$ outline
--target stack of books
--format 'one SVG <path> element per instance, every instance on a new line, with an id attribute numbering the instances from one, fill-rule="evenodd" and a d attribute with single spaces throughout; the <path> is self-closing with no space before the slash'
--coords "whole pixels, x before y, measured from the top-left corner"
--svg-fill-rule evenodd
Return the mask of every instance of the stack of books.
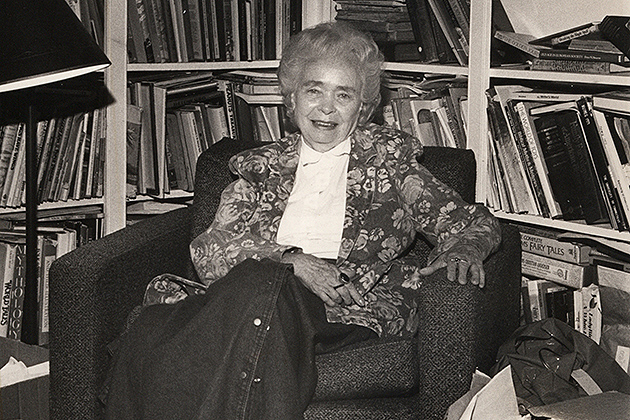
<path id="1" fill-rule="evenodd" d="M 490 168 L 493 180 L 487 200 L 489 207 L 513 213 L 524 213 L 566 220 L 583 220 L 588 224 L 602 224 L 623 232 L 629 230 L 630 202 L 628 128 L 630 121 L 630 95 L 624 90 L 593 95 L 533 90 L 523 86 L 498 85 L 488 90 L 488 111 L 492 141 L 490 145 Z"/>
<path id="2" fill-rule="evenodd" d="M 371 0 L 353 1 L 344 0 L 336 2 L 336 20 L 347 22 L 361 30 L 370 33 L 372 37 L 379 46 L 387 61 L 420 61 L 420 52 L 416 43 L 409 15 L 405 1 L 391 0 L 393 1 Z"/>
<path id="3" fill-rule="evenodd" d="M 460 148 L 465 148 L 467 141 L 467 126 L 466 122 L 467 108 L 467 82 L 465 78 L 448 78 L 426 79 L 421 81 L 391 72 L 384 78 L 383 87 L 385 104 L 383 108 L 384 124 L 406 132 L 416 137 L 426 146 L 436 146 Z"/>
<path id="4" fill-rule="evenodd" d="M 526 226 L 520 226 L 522 245 L 522 271 L 523 275 L 522 290 L 523 311 L 525 322 L 529 323 L 548 318 L 556 318 L 566 323 L 599 343 L 601 335 L 602 316 L 597 279 L 597 271 L 590 259 L 591 247 L 578 243 L 562 241 L 559 235 L 554 231 Z"/>
<path id="5" fill-rule="evenodd" d="M 630 32 L 627 25 L 630 21 L 630 17 L 614 16 L 607 16 L 600 22 L 591 22 L 539 38 L 526 34 L 503 31 L 497 31 L 493 37 L 522 51 L 526 56 L 532 70 L 555 71 L 585 73 L 606 74 L 630 72 L 630 48 L 629 44 Z"/>
<path id="6" fill-rule="evenodd" d="M 626 372 L 630 372 L 630 246 L 622 242 L 581 234 L 525 225 L 519 225 L 522 243 L 522 270 L 523 274 L 522 295 L 524 321 L 528 323 L 551 317 L 558 319 L 572 326 L 598 343 Z"/>

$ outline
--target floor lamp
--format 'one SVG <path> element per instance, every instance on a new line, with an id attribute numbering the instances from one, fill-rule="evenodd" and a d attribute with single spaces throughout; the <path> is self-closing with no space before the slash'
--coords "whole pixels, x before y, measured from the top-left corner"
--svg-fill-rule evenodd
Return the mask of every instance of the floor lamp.
<path id="1" fill-rule="evenodd" d="M 67 79 L 103 69 L 111 64 L 106 56 L 64 0 L 0 0 L 0 93 L 24 89 L 25 95 L 29 95 L 30 88 Z M 38 202 L 37 191 L 37 105 L 27 98 L 26 137 L 25 149 L 26 161 L 26 269 L 25 275 L 22 341 L 31 344 L 37 344 L 37 314 L 38 310 L 37 211 Z"/>

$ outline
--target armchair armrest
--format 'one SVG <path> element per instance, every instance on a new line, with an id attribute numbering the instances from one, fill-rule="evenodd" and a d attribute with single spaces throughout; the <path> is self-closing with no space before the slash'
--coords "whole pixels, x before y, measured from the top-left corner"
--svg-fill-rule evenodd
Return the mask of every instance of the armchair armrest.
<path id="1" fill-rule="evenodd" d="M 432 419 L 442 419 L 448 406 L 467 391 L 475 368 L 487 372 L 493 364 L 498 348 L 518 326 L 520 309 L 520 237 L 516 228 L 502 222 L 503 238 L 500 249 L 485 262 L 486 285 L 483 289 L 469 284 L 463 286 L 457 283 L 446 280 L 445 270 L 440 270 L 427 278 L 418 294 L 420 301 L 419 313 L 421 317 L 419 329 L 420 400 L 424 402 L 419 409 L 425 411 L 417 418 Z"/>
<path id="2" fill-rule="evenodd" d="M 99 387 L 106 373 L 108 359 L 106 346 L 120 334 L 126 318 L 133 307 L 141 303 L 146 284 L 156 275 L 167 272 L 185 276 L 190 273 L 191 268 L 189 253 L 191 209 L 185 208 L 148 219 L 83 246 L 55 261 L 50 270 L 50 310 L 51 418 L 76 419 L 92 419 L 98 411 L 96 406 Z"/>

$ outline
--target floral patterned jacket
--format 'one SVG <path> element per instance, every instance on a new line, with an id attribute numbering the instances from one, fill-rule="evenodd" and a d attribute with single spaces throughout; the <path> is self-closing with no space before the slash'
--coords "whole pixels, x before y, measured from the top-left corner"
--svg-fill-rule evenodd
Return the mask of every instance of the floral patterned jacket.
<path id="1" fill-rule="evenodd" d="M 356 129 L 350 137 L 351 149 L 348 170 L 346 208 L 341 247 L 336 265 L 354 270 L 357 274 L 353 281 L 358 290 L 364 294 L 367 305 L 363 307 L 357 305 L 327 308 L 328 321 L 364 325 L 380 334 L 395 335 L 412 334 L 417 328 L 417 306 L 414 295 L 421 279 L 417 267 L 398 257 L 405 251 L 419 231 L 435 246 L 430 255 L 430 262 L 455 245 L 463 243 L 473 244 L 486 257 L 500 244 L 500 231 L 498 222 L 484 206 L 467 204 L 452 190 L 432 176 L 415 158 L 423 152 L 419 140 L 402 132 L 374 124 Z M 230 160 L 230 169 L 240 177 L 223 191 L 220 204 L 213 223 L 206 231 L 192 241 L 190 248 L 193 262 L 201 280 L 207 285 L 221 278 L 234 266 L 247 258 L 268 258 L 279 260 L 288 247 L 274 242 L 281 218 L 294 182 L 299 156 L 300 134 L 293 134 L 277 142 L 240 153 Z"/>

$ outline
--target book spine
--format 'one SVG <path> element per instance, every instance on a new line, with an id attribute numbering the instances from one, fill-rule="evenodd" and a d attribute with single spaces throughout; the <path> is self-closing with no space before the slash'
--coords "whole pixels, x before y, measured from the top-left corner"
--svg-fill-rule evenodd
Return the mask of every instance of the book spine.
<path id="1" fill-rule="evenodd" d="M 561 209 L 554 197 L 551 185 L 548 176 L 548 170 L 543 157 L 539 141 L 532 128 L 532 123 L 525 105 L 523 102 L 517 102 L 515 108 L 518 116 L 520 120 L 524 135 L 531 154 L 532 160 L 539 175 L 539 180 L 545 201 L 547 205 L 550 218 L 560 217 L 562 213 Z"/>
<path id="2" fill-rule="evenodd" d="M 580 61 L 563 60 L 545 59 L 538 59 L 534 58 L 530 66 L 531 70 L 567 72 L 574 73 L 603 74 L 610 74 L 610 62 Z"/>
<path id="3" fill-rule="evenodd" d="M 526 177 L 529 182 L 534 199 L 540 214 L 545 217 L 550 217 L 550 212 L 540 179 L 541 175 L 538 173 L 537 168 L 534 162 L 532 153 L 529 147 L 520 118 L 514 107 L 513 101 L 507 101 L 506 111 L 511 129 L 516 143 L 516 147 L 523 165 L 525 171 Z"/>
<path id="4" fill-rule="evenodd" d="M 615 147 L 605 114 L 601 111 L 593 110 L 593 115 L 599 134 L 604 151 L 608 159 L 609 165 L 609 170 L 620 204 L 620 217 L 625 223 L 620 230 L 629 230 L 628 219 L 630 215 L 630 186 L 620 161 L 619 156 Z"/>
<path id="5" fill-rule="evenodd" d="M 562 44 L 574 39 L 582 37 L 598 31 L 598 25 L 594 24 L 585 28 L 580 29 L 551 39 L 550 41 L 553 46 Z"/>
<path id="6" fill-rule="evenodd" d="M 11 298 L 14 281 L 13 272 L 14 274 L 15 256 L 15 245 L 4 242 L 0 245 L 3 249 L 2 256 L 2 273 L 1 271 L 3 281 L 2 284 L 0 308 L 0 337 L 7 337 L 10 319 L 11 303 Z"/>
<path id="7" fill-rule="evenodd" d="M 467 65 L 467 55 L 461 43 L 460 37 L 455 29 L 445 4 L 440 0 L 427 0 L 441 29 L 459 64 L 463 66 Z"/>
<path id="8" fill-rule="evenodd" d="M 562 285 L 574 288 L 580 288 L 591 283 L 595 277 L 595 267 L 572 264 L 528 252 L 523 252 L 521 261 L 522 265 L 522 273 L 525 275 L 553 281 Z"/>
<path id="9" fill-rule="evenodd" d="M 22 330 L 25 280 L 26 250 L 24 244 L 16 244 L 15 264 L 13 290 L 12 288 L 9 321 L 7 336 L 9 338 L 20 340 Z"/>
<path id="10" fill-rule="evenodd" d="M 532 45 L 510 36 L 502 31 L 496 31 L 494 37 L 497 39 L 522 51 L 534 57 L 538 58 L 540 54 L 540 50 Z"/>
<path id="11" fill-rule="evenodd" d="M 525 232 L 520 232 L 521 240 L 522 250 L 534 254 L 539 255 L 574 264 L 583 265 L 589 264 L 590 260 L 589 255 L 590 247 L 563 241 L 533 233 Z"/>
<path id="12" fill-rule="evenodd" d="M 538 58 L 543 59 L 548 59 L 572 61 L 601 62 L 621 63 L 630 62 L 630 59 L 621 54 L 591 51 L 584 51 L 564 49 L 541 49 Z"/>

